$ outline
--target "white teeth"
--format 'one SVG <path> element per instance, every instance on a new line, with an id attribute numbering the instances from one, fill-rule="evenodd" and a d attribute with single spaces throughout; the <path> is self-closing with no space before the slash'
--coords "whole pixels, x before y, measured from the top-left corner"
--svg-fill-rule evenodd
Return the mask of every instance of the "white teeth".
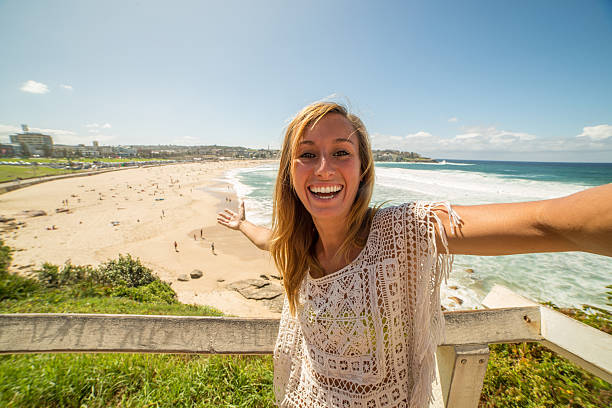
<path id="1" fill-rule="evenodd" d="M 328 194 L 337 192 L 341 190 L 343 186 L 337 185 L 335 186 L 314 187 L 310 187 L 310 191 L 314 193 L 319 193 Z"/>

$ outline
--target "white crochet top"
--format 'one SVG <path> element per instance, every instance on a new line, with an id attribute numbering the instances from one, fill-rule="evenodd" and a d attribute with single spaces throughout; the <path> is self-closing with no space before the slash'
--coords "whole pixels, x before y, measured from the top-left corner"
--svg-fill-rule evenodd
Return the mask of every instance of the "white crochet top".
<path id="1" fill-rule="evenodd" d="M 287 300 L 284 305 L 274 355 L 274 388 L 277 404 L 282 407 L 386 407 L 426 407 L 430 400 L 432 383 L 435 379 L 435 349 L 443 341 L 444 321 L 441 311 L 439 290 L 441 281 L 450 270 L 453 257 L 436 252 L 435 223 L 437 223 L 446 247 L 446 237 L 439 219 L 431 209 L 444 207 L 454 227 L 460 220 L 447 203 L 418 202 L 382 209 L 375 214 L 365 247 L 353 262 L 340 270 L 317 280 L 307 274 L 300 289 L 300 301 L 295 318 L 290 315 Z"/>

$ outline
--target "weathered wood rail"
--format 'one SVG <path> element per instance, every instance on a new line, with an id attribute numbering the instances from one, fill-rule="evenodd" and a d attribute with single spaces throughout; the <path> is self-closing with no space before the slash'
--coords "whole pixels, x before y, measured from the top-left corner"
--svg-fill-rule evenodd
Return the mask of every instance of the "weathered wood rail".
<path id="1" fill-rule="evenodd" d="M 279 323 L 277 319 L 253 319 L 218 317 L 74 314 L 1 314 L 0 319 L 0 354 L 23 353 L 65 353 L 94 352 L 236 354 L 272 354 Z M 482 303 L 491 309 L 451 312 L 445 312 L 446 332 L 445 341 L 438 349 L 436 354 L 440 382 L 439 391 L 444 402 L 435 406 L 456 407 L 477 407 L 489 356 L 489 343 L 539 342 L 573 361 L 588 371 L 612 383 L 612 337 L 517 295 L 502 286 L 495 286 Z"/>

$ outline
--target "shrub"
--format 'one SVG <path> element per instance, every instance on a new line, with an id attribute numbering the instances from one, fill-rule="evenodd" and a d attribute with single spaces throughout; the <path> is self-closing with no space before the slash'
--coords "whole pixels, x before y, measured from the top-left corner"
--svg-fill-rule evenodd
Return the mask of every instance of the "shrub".
<path id="1" fill-rule="evenodd" d="M 159 280 L 155 280 L 147 285 L 136 287 L 132 287 L 120 286 L 113 289 L 110 296 L 120 297 L 124 297 L 141 302 L 161 302 L 171 304 L 178 302 L 176 294 L 168 284 Z"/>
<path id="2" fill-rule="evenodd" d="M 87 282 L 90 283 L 99 283 L 99 278 L 96 269 L 89 265 L 85 266 L 72 265 L 68 260 L 60 270 L 59 266 L 48 263 L 44 263 L 41 269 L 35 271 L 38 279 L 42 283 L 47 287 L 52 288 L 75 285 Z"/>
<path id="3" fill-rule="evenodd" d="M 90 266 L 78 266 L 67 262 L 61 267 L 45 262 L 40 269 L 36 271 L 37 278 L 43 287 L 50 289 L 66 288 L 71 297 L 75 298 L 108 296 L 128 298 L 140 302 L 160 302 L 170 304 L 177 303 L 177 296 L 171 287 L 157 278 L 150 269 L 144 266 L 138 258 L 134 259 L 129 254 L 125 256 L 120 255 L 118 259 L 109 261 L 97 268 Z"/>
<path id="4" fill-rule="evenodd" d="M 115 286 L 137 287 L 147 285 L 151 283 L 157 279 L 152 270 L 143 265 L 138 258 L 133 259 L 129 253 L 127 256 L 119 255 L 119 259 L 115 260 L 111 260 L 100 266 L 99 270 L 101 283 L 108 284 Z"/>
<path id="5" fill-rule="evenodd" d="M 9 273 L 8 268 L 12 260 L 11 252 L 11 248 L 5 245 L 1 239 L 0 242 L 0 301 L 11 299 L 15 300 L 24 298 L 28 296 L 39 289 L 39 284 L 35 280 L 21 276 Z"/>
<path id="6" fill-rule="evenodd" d="M 0 274 L 0 301 L 9 300 L 9 299 L 16 300 L 26 298 L 40 289 L 40 285 L 36 280 L 9 273 Z"/>
<path id="7" fill-rule="evenodd" d="M 583 370 L 539 344 L 494 344 L 490 346 L 491 352 L 479 405 L 481 407 L 576 407 L 595 408 L 607 406 L 612 403 L 612 387 L 605 381 Z"/>
<path id="8" fill-rule="evenodd" d="M 1 239 L 0 241 L 0 276 L 6 275 L 8 272 L 8 268 L 11 262 L 12 258 L 11 252 L 11 248 L 7 246 L 6 247 Z"/>
<path id="9" fill-rule="evenodd" d="M 35 271 L 36 275 L 38 279 L 44 286 L 49 287 L 59 287 L 59 266 L 51 264 L 52 263 L 45 262 L 40 269 Z"/>

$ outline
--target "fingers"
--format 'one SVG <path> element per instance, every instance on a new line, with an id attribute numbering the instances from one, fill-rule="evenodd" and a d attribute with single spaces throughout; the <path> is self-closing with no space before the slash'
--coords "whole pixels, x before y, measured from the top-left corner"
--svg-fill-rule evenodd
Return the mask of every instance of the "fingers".
<path id="1" fill-rule="evenodd" d="M 221 212 L 217 214 L 217 221 L 220 222 L 229 222 L 232 218 L 232 214 L 227 214 L 223 212 Z"/>
<path id="2" fill-rule="evenodd" d="M 245 205 L 243 200 L 241 200 L 239 207 L 238 215 L 241 220 L 244 220 L 245 218 Z"/>
<path id="3" fill-rule="evenodd" d="M 229 219 L 225 218 L 217 217 L 217 222 L 222 225 L 226 227 L 231 227 L 230 222 L 232 221 Z"/>
<path id="4" fill-rule="evenodd" d="M 233 211 L 226 209 L 222 212 L 218 213 L 217 217 L 230 218 L 235 217 L 236 215 Z"/>

